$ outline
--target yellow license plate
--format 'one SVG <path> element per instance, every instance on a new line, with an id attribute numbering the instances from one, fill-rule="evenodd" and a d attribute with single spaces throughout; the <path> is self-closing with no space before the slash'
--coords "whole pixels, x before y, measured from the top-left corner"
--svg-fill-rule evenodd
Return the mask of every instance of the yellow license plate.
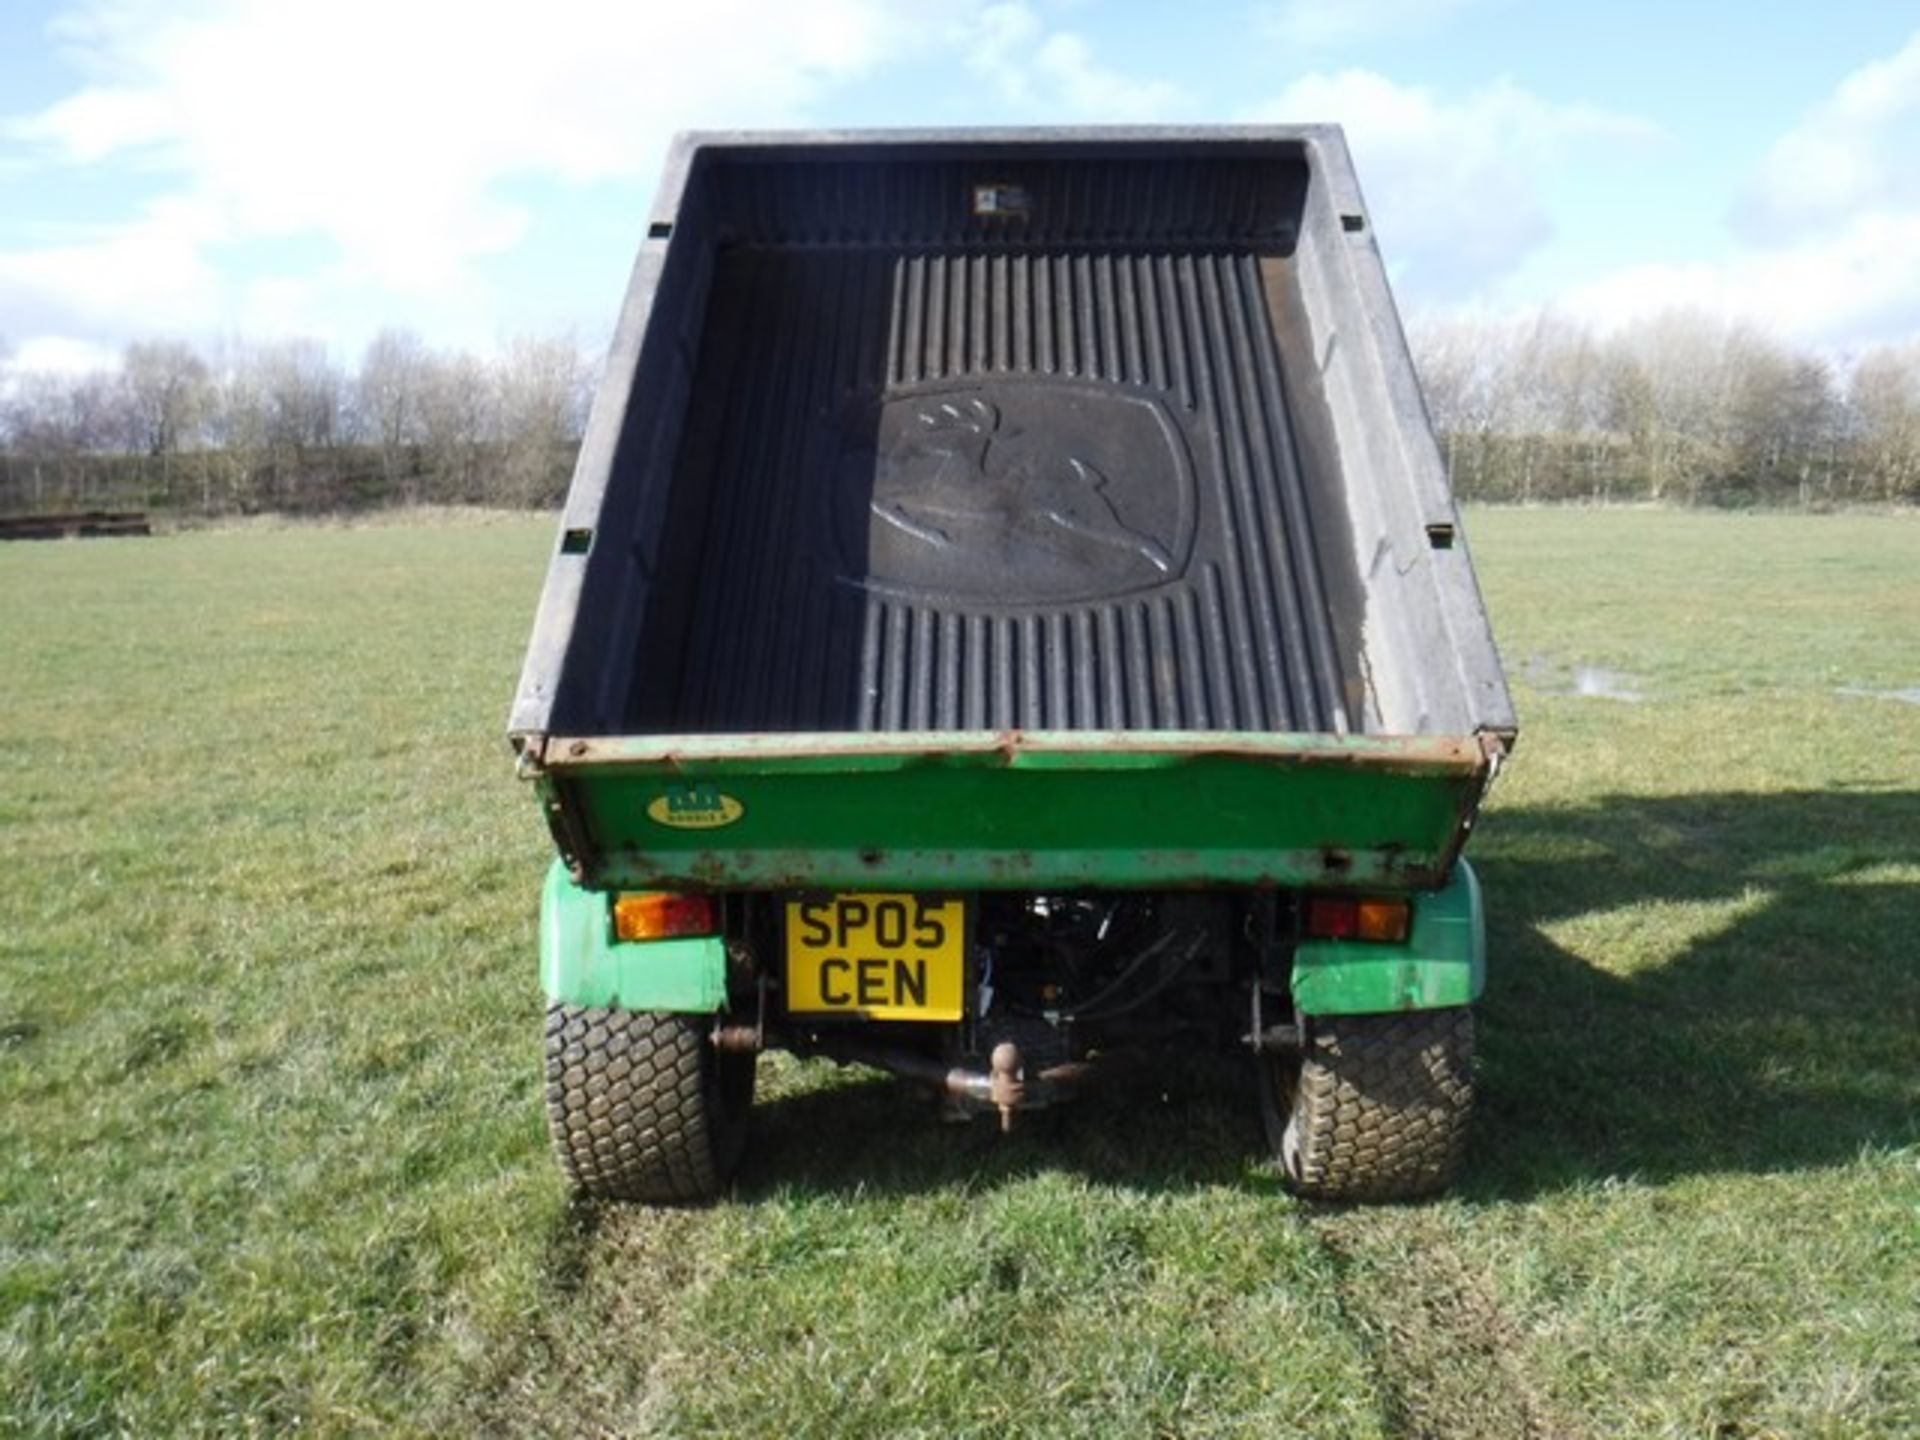
<path id="1" fill-rule="evenodd" d="M 789 900 L 786 907 L 786 1001 L 790 1014 L 841 1015 L 874 1020 L 953 1021 L 963 1017 L 965 972 L 965 903 L 959 899 L 892 893 L 857 893 Z"/>

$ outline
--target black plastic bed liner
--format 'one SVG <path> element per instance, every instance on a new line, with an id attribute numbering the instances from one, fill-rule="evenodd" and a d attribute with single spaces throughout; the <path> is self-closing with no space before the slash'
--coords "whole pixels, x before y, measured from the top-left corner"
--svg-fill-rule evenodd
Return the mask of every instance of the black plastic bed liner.
<path id="1" fill-rule="evenodd" d="M 698 342 L 689 406 L 622 728 L 637 733 L 996 729 L 1182 729 L 1346 732 L 1353 657 L 1342 652 L 1324 571 L 1346 547 L 1319 536 L 1286 399 L 1279 308 L 1295 302 L 1279 247 L 1242 244 L 861 245 L 741 243 L 719 248 Z"/>
<path id="2" fill-rule="evenodd" d="M 659 766 L 686 778 L 749 753 L 845 757 L 849 775 L 886 754 L 959 755 L 1083 753 L 1051 732 L 1185 731 L 1116 747 L 1114 755 L 1196 756 L 1266 735 L 1469 742 L 1512 737 L 1515 720 L 1454 505 L 1344 140 L 1335 127 L 1301 126 L 689 134 L 670 147 L 577 463 L 509 720 L 511 740 L 529 765 Z M 551 812 L 591 830 L 564 792 Z"/>

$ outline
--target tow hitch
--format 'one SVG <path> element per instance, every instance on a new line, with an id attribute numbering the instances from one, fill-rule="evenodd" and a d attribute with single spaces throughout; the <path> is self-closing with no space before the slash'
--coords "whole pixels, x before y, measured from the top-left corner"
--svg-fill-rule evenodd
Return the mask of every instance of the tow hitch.
<path id="1" fill-rule="evenodd" d="M 997 1113 L 1002 1131 L 1010 1131 L 1016 1111 L 1041 1109 L 1073 1098 L 1090 1083 L 1101 1065 L 1093 1060 L 1059 1062 L 1030 1073 L 1018 1044 L 1005 1040 L 995 1046 L 986 1069 L 955 1065 L 910 1049 L 836 1039 L 815 1052 L 842 1064 L 864 1064 L 929 1086 L 964 1112 Z"/>

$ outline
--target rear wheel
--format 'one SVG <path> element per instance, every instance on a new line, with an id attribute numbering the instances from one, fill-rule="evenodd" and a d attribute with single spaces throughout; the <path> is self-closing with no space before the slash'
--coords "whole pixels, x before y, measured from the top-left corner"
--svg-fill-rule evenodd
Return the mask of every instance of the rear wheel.
<path id="1" fill-rule="evenodd" d="M 548 1123 L 558 1161 L 576 1192 L 593 1198 L 664 1203 L 698 1202 L 718 1195 L 743 1153 L 754 1078 L 754 1055 L 719 1054 L 708 1040 L 709 1017 L 554 1004 L 547 1009 L 545 1037 Z"/>
<path id="2" fill-rule="evenodd" d="M 1289 1188 L 1308 1198 L 1338 1201 L 1397 1200 L 1426 1196 L 1446 1186 L 1458 1165 L 1473 1101 L 1473 1011 L 1468 1007 L 1391 1014 L 1308 1018 L 1303 1053 L 1260 1056 L 1262 1103 L 1269 1138 Z"/>

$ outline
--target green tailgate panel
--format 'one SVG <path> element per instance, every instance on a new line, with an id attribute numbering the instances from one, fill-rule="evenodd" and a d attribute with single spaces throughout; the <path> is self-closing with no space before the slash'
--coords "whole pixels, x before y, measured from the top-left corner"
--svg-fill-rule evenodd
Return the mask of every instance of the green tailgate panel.
<path id="1" fill-rule="evenodd" d="M 1444 877 L 1482 790 L 1485 766 L 1476 748 L 1456 742 L 1315 736 L 1232 737 L 1212 746 L 1134 732 L 1105 745 L 1082 736 L 1054 747 L 1031 742 L 918 749 L 898 744 L 808 751 L 777 750 L 752 736 L 733 742 L 703 740 L 700 753 L 662 752 L 633 741 L 575 742 L 542 778 L 543 794 L 562 852 L 587 884 L 731 889 L 872 886 L 947 889 L 1230 884 L 1432 886 Z"/>

